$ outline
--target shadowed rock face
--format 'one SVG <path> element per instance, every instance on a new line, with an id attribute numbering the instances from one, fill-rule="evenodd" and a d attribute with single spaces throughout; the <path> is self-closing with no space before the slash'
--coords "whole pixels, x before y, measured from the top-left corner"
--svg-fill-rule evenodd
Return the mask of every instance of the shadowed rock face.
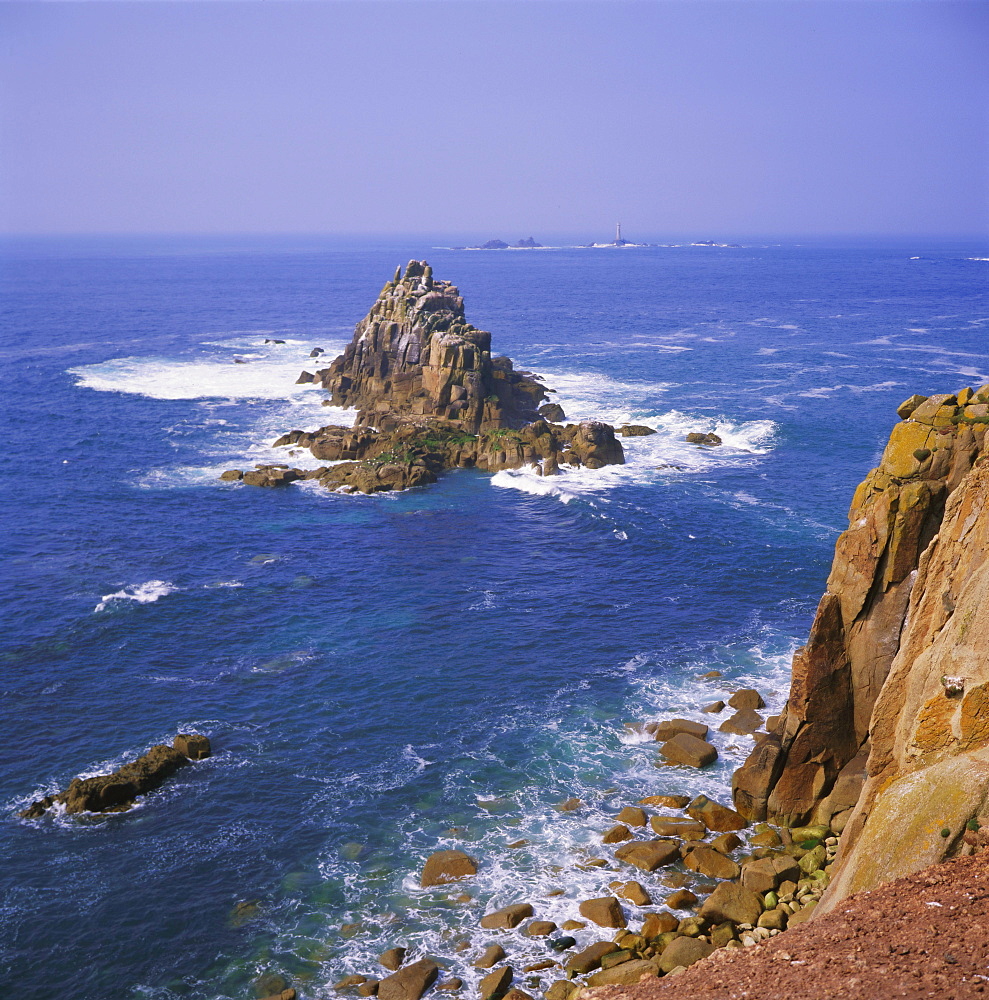
<path id="1" fill-rule="evenodd" d="M 736 808 L 749 819 L 771 819 L 788 825 L 815 821 L 842 830 L 861 792 L 871 727 L 874 740 L 890 723 L 896 709 L 890 698 L 879 699 L 898 651 L 915 582 L 956 490 L 978 481 L 971 469 L 985 456 L 989 405 L 989 385 L 976 391 L 965 389 L 956 396 L 912 397 L 897 410 L 902 419 L 893 429 L 881 463 L 856 490 L 849 514 L 849 528 L 838 538 L 832 569 L 806 645 L 794 654 L 789 701 L 774 731 L 757 745 L 732 781 Z"/>
<path id="2" fill-rule="evenodd" d="M 356 328 L 352 343 L 328 368 L 315 373 L 324 388 L 330 391 L 332 404 L 358 409 L 357 425 L 389 430 L 406 418 L 439 419 L 473 434 L 499 428 L 519 428 L 539 418 L 538 405 L 547 397 L 544 387 L 528 373 L 515 371 L 509 358 L 490 356 L 491 336 L 466 322 L 462 297 L 452 283 L 433 279 L 432 270 L 425 262 L 410 261 L 403 275 L 399 269 Z"/>

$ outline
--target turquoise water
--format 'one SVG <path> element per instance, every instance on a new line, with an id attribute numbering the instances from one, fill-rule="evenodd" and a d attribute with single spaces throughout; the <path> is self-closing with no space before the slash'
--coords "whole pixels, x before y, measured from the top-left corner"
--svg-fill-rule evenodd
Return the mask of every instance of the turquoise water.
<path id="1" fill-rule="evenodd" d="M 603 894 L 616 873 L 579 865 L 601 854 L 600 835 L 620 806 L 651 792 L 702 791 L 721 796 L 752 740 L 715 734 L 722 758 L 702 775 L 655 768 L 655 747 L 626 732 L 624 722 L 690 715 L 736 686 L 758 686 L 778 709 L 785 696 L 789 655 L 806 635 L 854 486 L 876 462 L 903 397 L 989 382 L 986 249 L 932 244 L 457 252 L 411 241 L 24 241 L 5 244 L 3 275 L 6 471 L 2 677 L 4 864 L 2 981 L 39 997 L 247 997 L 260 974 L 277 971 L 312 998 L 345 973 L 375 971 L 374 955 L 396 943 L 437 957 L 470 983 L 481 913 L 526 898 L 557 923 L 576 914 L 579 899 Z M 455 472 L 424 490 L 374 498 L 333 496 L 307 483 L 272 492 L 217 482 L 218 472 L 276 458 L 269 445 L 281 432 L 346 419 L 294 381 L 314 346 L 339 351 L 396 264 L 423 257 L 464 292 L 469 321 L 492 331 L 495 349 L 545 377 L 570 417 L 647 423 L 660 433 L 626 441 L 627 466 L 542 480 L 526 472 Z M 80 774 L 101 773 L 190 728 L 210 735 L 215 752 L 125 815 L 23 822 L 15 811 Z M 440 846 L 464 846 L 482 863 L 468 903 L 416 883 L 422 860 Z M 546 957 L 546 944 L 512 936 L 515 967 Z M 726 445 L 702 451 L 681 440 L 689 430 L 718 430 Z M 254 919 L 232 920 L 236 903 L 257 900 Z M 571 795 L 587 803 L 574 815 L 554 808 Z"/>

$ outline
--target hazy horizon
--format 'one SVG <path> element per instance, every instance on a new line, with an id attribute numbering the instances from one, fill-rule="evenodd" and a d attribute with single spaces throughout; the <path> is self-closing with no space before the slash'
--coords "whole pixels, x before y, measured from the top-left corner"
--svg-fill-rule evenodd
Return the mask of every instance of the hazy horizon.
<path id="1" fill-rule="evenodd" d="M 979 239 L 989 233 L 989 4 L 948 0 L 901 2 L 726 0 L 719 2 L 517 2 L 513 0 L 294 3 L 1 3 L 2 55 L 0 230 L 6 235 L 443 236 L 474 243 L 496 238 L 610 240 L 619 219 L 627 239 L 643 241 L 852 238 Z"/>

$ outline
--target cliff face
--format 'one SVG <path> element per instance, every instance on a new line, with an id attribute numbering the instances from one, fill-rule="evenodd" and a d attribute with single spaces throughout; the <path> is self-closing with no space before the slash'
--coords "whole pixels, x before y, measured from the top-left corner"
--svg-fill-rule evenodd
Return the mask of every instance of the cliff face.
<path id="1" fill-rule="evenodd" d="M 979 818 L 981 827 L 989 826 L 989 459 L 981 458 L 948 497 L 943 523 L 920 559 L 899 649 L 875 705 L 872 718 L 871 745 L 865 785 L 844 832 L 831 885 L 821 904 L 823 913 L 851 893 L 912 872 L 962 849 L 968 821 Z"/>
<path id="2" fill-rule="evenodd" d="M 547 394 L 542 385 L 527 373 L 514 371 L 510 358 L 490 356 L 490 334 L 475 328 L 465 320 L 463 300 L 454 284 L 433 279 L 432 268 L 424 262 L 410 261 L 403 275 L 400 268 L 384 287 L 366 317 L 357 325 L 352 342 L 328 368 L 315 373 L 325 389 L 330 391 L 332 405 L 358 408 L 357 425 L 391 430 L 405 419 L 443 420 L 471 434 L 502 428 L 519 428 L 539 418 L 537 407 Z"/>
<path id="3" fill-rule="evenodd" d="M 944 750 L 950 726 L 944 708 L 929 691 L 924 697 L 938 704 L 938 722 L 918 703 L 901 704 L 906 690 L 928 691 L 911 673 L 935 634 L 919 632 L 919 606 L 930 588 L 927 606 L 943 599 L 945 619 L 937 627 L 937 636 L 955 612 L 946 609 L 955 598 L 942 586 L 934 555 L 949 548 L 943 540 L 963 504 L 973 520 L 959 537 L 956 561 L 961 566 L 962 552 L 979 547 L 973 523 L 984 524 L 985 514 L 975 500 L 987 490 L 983 462 L 989 418 L 989 386 L 952 395 L 912 397 L 897 410 L 903 420 L 894 427 L 880 464 L 857 489 L 849 513 L 850 526 L 838 539 L 832 569 L 807 642 L 794 656 L 790 697 L 776 729 L 758 744 L 732 781 L 736 808 L 750 819 L 770 819 L 787 825 L 820 821 L 840 832 L 852 815 L 869 769 L 871 788 L 900 769 L 926 758 L 904 757 L 908 730 L 924 716 L 923 738 Z M 979 641 L 989 652 L 989 640 L 983 627 Z M 982 621 L 973 613 L 969 630 Z M 965 582 L 952 576 L 952 588 Z"/>

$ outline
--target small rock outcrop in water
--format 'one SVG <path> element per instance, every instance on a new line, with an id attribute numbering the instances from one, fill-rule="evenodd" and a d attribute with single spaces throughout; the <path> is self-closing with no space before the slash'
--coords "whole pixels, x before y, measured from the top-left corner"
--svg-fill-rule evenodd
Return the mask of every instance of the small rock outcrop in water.
<path id="1" fill-rule="evenodd" d="M 433 483 L 440 472 L 456 467 L 474 467 L 491 472 L 529 466 L 543 475 L 554 475 L 562 465 L 596 468 L 624 462 L 624 451 L 611 426 L 594 420 L 560 426 L 549 421 L 565 419 L 562 406 L 544 402 L 548 393 L 536 375 L 515 369 L 510 358 L 491 355 L 491 335 L 466 322 L 462 297 L 455 285 L 435 279 L 426 262 L 410 261 L 404 272 L 399 269 L 357 327 L 351 344 L 327 368 L 302 374 L 298 383 L 317 383 L 330 392 L 329 404 L 358 409 L 355 427 L 327 426 L 313 432 L 289 431 L 273 445 L 308 448 L 318 460 L 340 464 L 311 471 L 266 467 L 238 476 L 234 469 L 222 477 L 252 485 L 276 486 L 299 479 L 315 479 L 328 488 L 367 494 Z"/>
<path id="2" fill-rule="evenodd" d="M 212 753 L 208 737 L 197 734 L 178 734 L 171 747 L 161 744 L 111 774 L 73 780 L 64 792 L 38 800 L 18 815 L 22 818 L 32 819 L 40 817 L 55 804 L 63 804 L 68 815 L 86 812 L 102 813 L 126 811 L 132 807 L 136 798 L 157 788 L 180 768 L 185 766 L 192 760 L 204 759 Z"/>
<path id="3" fill-rule="evenodd" d="M 795 653 L 789 701 L 773 731 L 756 746 L 733 781 L 736 808 L 749 818 L 822 823 L 844 833 L 831 888 L 822 903 L 822 913 L 848 895 L 964 850 L 965 825 L 989 814 L 989 462 L 986 445 L 989 405 L 989 385 L 951 395 L 912 397 L 903 404 L 880 463 L 857 489 L 850 508 L 850 526 L 838 539 L 831 573 L 806 646 Z"/>

